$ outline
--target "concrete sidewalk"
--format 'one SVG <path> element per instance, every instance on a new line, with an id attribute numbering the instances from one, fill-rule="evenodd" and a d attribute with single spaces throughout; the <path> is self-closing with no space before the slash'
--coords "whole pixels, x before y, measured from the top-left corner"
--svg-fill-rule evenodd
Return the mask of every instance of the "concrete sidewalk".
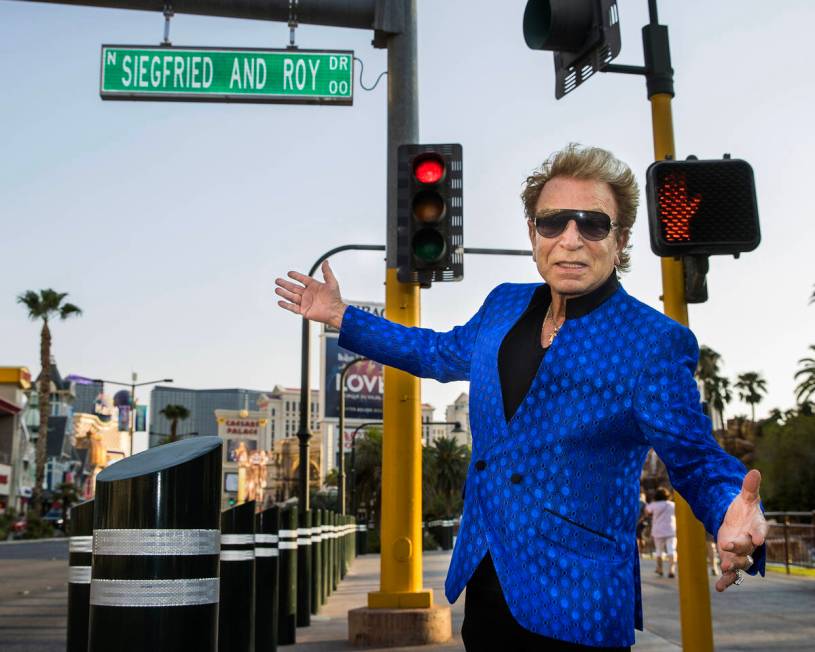
<path id="1" fill-rule="evenodd" d="M 815 579 L 794 577 L 771 573 L 764 579 L 748 578 L 740 588 L 719 594 L 712 590 L 715 648 L 719 650 L 739 651 L 760 650 L 813 652 L 815 644 Z M 280 649 L 314 652 L 356 650 L 347 640 L 347 611 L 365 605 L 368 591 L 378 590 L 379 560 L 378 555 L 366 555 L 355 560 L 349 573 L 318 615 L 312 617 L 311 627 L 297 629 L 297 644 Z M 681 649 L 677 581 L 654 575 L 654 561 L 642 559 L 642 566 L 645 631 L 636 633 L 635 652 L 675 652 Z M 434 598 L 437 604 L 449 606 L 443 594 L 443 585 L 450 556 L 450 552 L 426 552 L 424 556 L 424 585 L 434 589 Z M 464 651 L 460 633 L 463 617 L 464 601 L 463 596 L 452 606 L 453 638 L 448 643 L 434 646 L 401 648 L 381 648 L 396 652 L 415 651 L 419 649 L 454 651 Z M 711 588 L 716 579 L 711 577 Z"/>

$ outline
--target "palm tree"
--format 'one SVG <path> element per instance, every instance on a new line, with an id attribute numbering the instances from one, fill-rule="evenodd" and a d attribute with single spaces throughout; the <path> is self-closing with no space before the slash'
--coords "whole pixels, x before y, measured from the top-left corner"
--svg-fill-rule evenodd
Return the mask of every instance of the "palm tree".
<path id="1" fill-rule="evenodd" d="M 809 349 L 814 353 L 813 357 L 806 357 L 799 360 L 798 363 L 802 368 L 794 375 L 795 379 L 802 378 L 796 388 L 796 400 L 801 405 L 809 404 L 815 392 L 815 345 L 810 345 Z"/>
<path id="2" fill-rule="evenodd" d="M 767 393 L 766 380 L 757 372 L 745 372 L 737 377 L 737 381 L 734 386 L 738 391 L 740 399 L 748 403 L 751 407 L 751 420 L 755 423 L 755 406 L 760 403 L 763 397 Z"/>
<path id="3" fill-rule="evenodd" d="M 720 374 L 721 355 L 709 347 L 703 345 L 700 349 L 700 353 L 696 373 L 697 378 L 701 381 L 704 400 L 711 408 L 713 415 L 717 415 L 719 427 L 724 428 L 725 424 L 724 415 L 724 408 L 732 399 L 729 380 Z"/>
<path id="4" fill-rule="evenodd" d="M 28 317 L 32 320 L 43 320 L 40 337 L 41 374 L 38 392 L 39 408 L 39 422 L 35 462 L 35 482 L 32 493 L 32 508 L 37 515 L 41 512 L 44 474 L 46 458 L 46 446 L 48 430 L 50 387 L 51 334 L 48 321 L 57 318 L 63 320 L 73 315 L 79 316 L 83 312 L 75 305 L 63 301 L 69 294 L 57 292 L 50 288 L 40 290 L 39 293 L 29 290 L 17 297 L 17 303 L 24 305 L 28 311 Z"/>
<path id="5" fill-rule="evenodd" d="M 177 430 L 178 422 L 186 419 L 190 416 L 190 412 L 185 406 L 174 404 L 169 404 L 160 410 L 160 414 L 171 421 L 171 432 L 167 442 L 168 443 L 177 441 Z"/>
<path id="6" fill-rule="evenodd" d="M 462 445 L 453 437 L 438 437 L 430 450 L 431 458 L 432 477 L 434 478 L 434 487 L 437 493 L 442 499 L 447 518 L 453 515 L 455 501 L 460 497 L 470 459 L 470 451 L 467 446 Z"/>
<path id="7" fill-rule="evenodd" d="M 365 429 L 365 434 L 361 439 L 358 435 L 355 445 L 354 477 L 355 489 L 355 506 L 361 506 L 370 507 L 373 512 L 374 518 L 368 520 L 372 520 L 378 525 L 380 517 L 382 462 L 382 428 L 371 427 Z"/>

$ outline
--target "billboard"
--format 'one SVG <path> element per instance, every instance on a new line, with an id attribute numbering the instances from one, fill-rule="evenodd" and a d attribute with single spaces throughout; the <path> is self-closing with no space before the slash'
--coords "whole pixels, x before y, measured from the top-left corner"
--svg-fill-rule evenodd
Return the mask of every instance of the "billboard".
<path id="1" fill-rule="evenodd" d="M 345 419 L 373 421 L 382 421 L 382 411 L 384 387 L 383 370 L 381 364 L 368 360 L 364 360 L 355 364 L 345 375 Z M 338 419 L 340 411 L 339 401 L 340 397 L 340 382 L 342 371 L 347 364 L 360 356 L 340 347 L 338 343 L 338 336 L 326 333 L 324 337 L 325 375 L 323 380 L 325 400 L 324 419 Z"/>
<path id="2" fill-rule="evenodd" d="M 230 462 L 237 463 L 242 453 L 246 453 L 247 455 L 251 452 L 257 450 L 257 439 L 241 438 L 229 438 L 227 441 L 227 461 Z"/>
<path id="3" fill-rule="evenodd" d="M 238 474 L 234 472 L 229 472 L 224 474 L 224 491 L 232 493 L 237 493 L 238 489 Z"/>
<path id="4" fill-rule="evenodd" d="M 137 405 L 135 412 L 135 423 L 134 432 L 146 432 L 147 414 L 147 405 Z"/>

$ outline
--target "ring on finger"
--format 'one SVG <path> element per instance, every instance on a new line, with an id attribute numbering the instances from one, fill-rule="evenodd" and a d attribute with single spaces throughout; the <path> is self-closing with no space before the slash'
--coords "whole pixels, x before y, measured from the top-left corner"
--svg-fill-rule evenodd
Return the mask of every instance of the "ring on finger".
<path id="1" fill-rule="evenodd" d="M 735 572 L 736 578 L 733 583 L 733 584 L 737 585 L 741 585 L 744 580 L 744 574 L 742 570 L 738 568 Z"/>
<path id="2" fill-rule="evenodd" d="M 749 554 L 747 554 L 746 557 L 747 562 L 745 567 L 744 570 L 748 570 L 754 565 L 754 561 L 753 557 Z"/>

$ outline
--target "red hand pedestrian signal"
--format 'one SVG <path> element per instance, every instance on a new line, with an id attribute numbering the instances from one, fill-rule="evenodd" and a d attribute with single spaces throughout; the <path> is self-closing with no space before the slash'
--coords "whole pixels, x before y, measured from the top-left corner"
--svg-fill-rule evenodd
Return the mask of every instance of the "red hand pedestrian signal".
<path id="1" fill-rule="evenodd" d="M 696 213 L 702 198 L 698 193 L 692 197 L 688 195 L 686 178 L 684 174 L 678 172 L 667 174 L 658 190 L 660 213 L 660 219 L 664 226 L 665 238 L 668 242 L 690 241 L 690 222 Z"/>
<path id="2" fill-rule="evenodd" d="M 646 193 L 652 251 L 659 256 L 676 257 L 696 255 L 737 254 L 755 249 L 761 241 L 752 167 L 743 160 L 725 158 L 717 160 L 669 160 L 654 162 L 648 169 L 646 175 Z"/>

